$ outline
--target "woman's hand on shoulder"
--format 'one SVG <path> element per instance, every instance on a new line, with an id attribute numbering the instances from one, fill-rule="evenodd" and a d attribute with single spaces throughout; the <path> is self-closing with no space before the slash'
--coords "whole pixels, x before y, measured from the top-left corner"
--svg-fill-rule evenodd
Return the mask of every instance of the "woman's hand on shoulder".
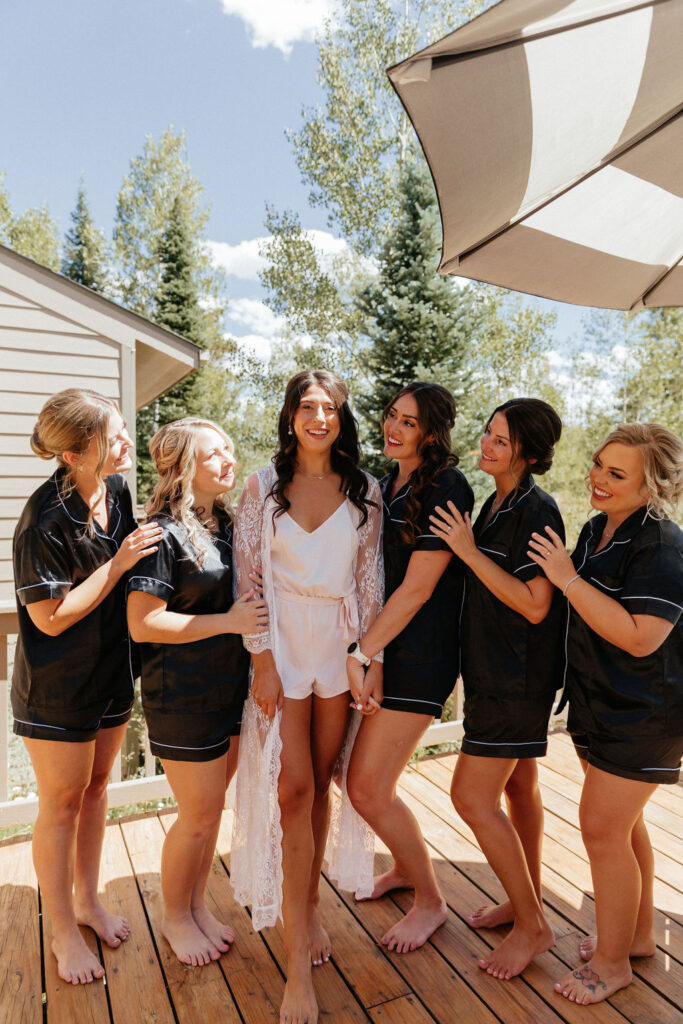
<path id="1" fill-rule="evenodd" d="M 542 568 L 548 580 L 556 586 L 563 590 L 567 585 L 577 574 L 571 559 L 561 538 L 551 527 L 545 526 L 547 536 L 534 532 L 529 542 L 528 556 Z"/>
<path id="2" fill-rule="evenodd" d="M 121 574 L 125 573 L 144 557 L 157 551 L 157 545 L 162 535 L 162 529 L 156 522 L 152 521 L 141 526 L 127 536 L 112 559 L 113 564 Z"/>
<path id="3" fill-rule="evenodd" d="M 430 531 L 445 542 L 457 557 L 466 562 L 478 551 L 473 532 L 469 512 L 463 516 L 452 501 L 448 501 L 448 511 L 437 505 L 435 511 L 438 515 L 430 515 Z"/>
<path id="4" fill-rule="evenodd" d="M 281 679 L 270 651 L 266 651 L 261 654 L 253 657 L 254 673 L 251 689 L 251 695 L 262 712 L 270 719 L 274 717 L 277 710 L 283 707 L 284 692 Z"/>
<path id="5" fill-rule="evenodd" d="M 231 607 L 225 614 L 226 625 L 224 630 L 229 633 L 253 635 L 265 633 L 268 628 L 268 612 L 267 605 L 258 588 L 254 587 L 235 601 Z"/>

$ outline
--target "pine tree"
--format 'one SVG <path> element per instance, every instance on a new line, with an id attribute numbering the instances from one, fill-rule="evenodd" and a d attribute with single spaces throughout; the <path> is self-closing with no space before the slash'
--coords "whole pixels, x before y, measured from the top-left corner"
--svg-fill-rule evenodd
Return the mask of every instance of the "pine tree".
<path id="1" fill-rule="evenodd" d="M 71 213 L 72 227 L 66 234 L 61 268 L 64 275 L 77 282 L 86 286 L 99 293 L 105 293 L 107 288 L 106 255 L 105 239 L 103 233 L 95 227 L 87 202 L 85 188 L 81 180 L 78 191 L 76 207 Z"/>
<path id="2" fill-rule="evenodd" d="M 464 390 L 467 378 L 465 363 L 470 341 L 479 321 L 475 292 L 469 287 L 459 288 L 452 278 L 440 276 L 435 272 L 440 248 L 441 232 L 435 194 L 425 164 L 416 163 L 403 166 L 399 187 L 399 212 L 393 228 L 380 252 L 378 277 L 359 295 L 358 303 L 365 320 L 365 333 L 370 343 L 366 362 L 374 385 L 361 398 L 359 404 L 370 422 L 372 441 L 380 439 L 379 417 L 384 407 L 402 386 L 416 379 L 434 379 L 434 369 L 447 361 L 450 373 L 449 383 L 456 393 Z"/>
<path id="3" fill-rule="evenodd" d="M 191 227 L 182 197 L 176 196 L 171 205 L 166 225 L 158 244 L 159 285 L 155 301 L 154 321 L 205 349 L 207 343 L 203 314 L 199 300 L 197 280 L 197 265 L 192 243 Z M 148 449 L 149 441 L 159 427 L 174 420 L 199 411 L 196 399 L 197 374 L 192 374 L 138 413 L 136 425 L 136 441 L 138 457 L 138 487 L 141 500 L 148 496 L 156 476 Z"/>

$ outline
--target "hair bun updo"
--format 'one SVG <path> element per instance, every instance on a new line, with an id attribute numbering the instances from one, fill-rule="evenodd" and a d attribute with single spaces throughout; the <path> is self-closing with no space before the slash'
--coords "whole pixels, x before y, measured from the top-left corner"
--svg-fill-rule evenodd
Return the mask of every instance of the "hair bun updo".
<path id="1" fill-rule="evenodd" d="M 525 463 L 527 471 L 541 476 L 551 468 L 555 453 L 555 444 L 559 441 L 562 431 L 562 422 L 559 415 L 549 403 L 536 398 L 521 397 L 509 400 L 495 409 L 490 419 L 499 411 L 506 417 L 514 455 Z"/>

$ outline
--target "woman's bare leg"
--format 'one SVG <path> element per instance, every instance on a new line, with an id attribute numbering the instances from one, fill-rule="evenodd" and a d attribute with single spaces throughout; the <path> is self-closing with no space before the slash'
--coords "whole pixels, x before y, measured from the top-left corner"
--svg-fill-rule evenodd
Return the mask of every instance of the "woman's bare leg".
<path id="1" fill-rule="evenodd" d="M 503 790 L 517 763 L 514 759 L 477 757 L 461 753 L 458 757 L 452 784 L 451 795 L 456 810 L 472 828 L 487 859 L 506 891 L 514 912 L 513 928 L 498 948 L 479 961 L 479 966 L 495 977 L 507 980 L 522 972 L 533 958 L 554 945 L 554 936 L 535 890 L 520 838 L 499 804 Z"/>
<path id="2" fill-rule="evenodd" d="M 314 844 L 314 854 L 310 880 L 308 900 L 308 923 L 311 963 L 316 966 L 328 961 L 331 954 L 331 944 L 328 934 L 322 924 L 319 912 L 319 884 L 330 819 L 330 785 L 333 771 L 345 737 L 349 716 L 349 692 L 345 692 L 329 699 L 313 695 L 311 730 L 311 747 L 314 781 L 314 795 L 312 811 L 312 824 Z"/>
<path id="3" fill-rule="evenodd" d="M 162 852 L 161 879 L 164 907 L 162 932 L 181 962 L 193 966 L 201 966 L 219 958 L 221 952 L 199 927 L 194 918 L 192 910 L 192 899 L 200 874 L 205 870 L 207 846 L 213 851 L 225 796 L 226 754 L 219 758 L 206 762 L 186 762 L 164 759 L 162 763 L 178 806 L 178 816 L 165 838 Z"/>
<path id="4" fill-rule="evenodd" d="M 654 855 L 642 813 L 635 824 L 631 838 L 631 844 L 641 875 L 641 895 L 635 933 L 630 953 L 630 957 L 648 957 L 654 955 L 656 948 L 654 933 Z M 597 936 L 593 934 L 587 936 L 581 941 L 579 949 L 581 958 L 586 961 L 590 961 L 595 953 L 597 942 Z M 580 763 L 585 776 L 588 762 L 580 758 Z"/>
<path id="5" fill-rule="evenodd" d="M 404 953 L 420 947 L 446 919 L 447 909 L 437 884 L 429 854 L 417 820 L 396 793 L 397 782 L 410 757 L 431 720 L 430 716 L 381 708 L 377 713 L 362 722 L 354 748 L 347 778 L 349 794 L 356 810 L 365 818 L 391 851 L 394 861 L 394 881 L 398 883 L 407 881 L 415 891 L 414 903 L 409 912 L 382 937 L 382 941 L 389 949 Z M 384 890 L 390 887 L 384 878 Z"/>
<path id="6" fill-rule="evenodd" d="M 299 700 L 285 697 L 281 725 L 282 751 L 278 790 L 283 834 L 282 847 L 283 869 L 283 919 L 287 960 L 287 979 L 280 1014 L 280 1024 L 317 1024 L 318 1010 L 312 984 L 308 929 L 308 901 L 314 853 L 314 842 L 311 816 L 314 796 L 313 767 L 310 748 L 311 734 L 312 697 Z"/>
<path id="7" fill-rule="evenodd" d="M 220 823 L 220 816 L 213 831 L 207 838 L 202 856 L 201 865 L 191 897 L 191 911 L 194 921 L 214 946 L 222 953 L 226 953 L 234 939 L 234 932 L 230 926 L 216 918 L 206 905 L 205 896 L 206 886 L 213 862 Z M 225 789 L 227 789 L 236 769 L 239 746 L 239 736 L 233 736 L 226 757 Z"/>
<path id="8" fill-rule="evenodd" d="M 541 878 L 544 813 L 538 782 L 538 772 L 536 758 L 519 759 L 505 787 L 505 794 L 508 816 L 520 838 L 529 872 L 539 903 L 542 901 Z M 514 914 L 511 902 L 507 900 L 497 906 L 483 906 L 467 918 L 469 924 L 477 928 L 493 928 L 513 922 Z"/>
<path id="9" fill-rule="evenodd" d="M 90 926 L 107 945 L 116 947 L 131 934 L 128 922 L 125 918 L 110 913 L 100 902 L 98 891 L 99 870 L 107 813 L 107 785 L 114 761 L 119 752 L 127 727 L 125 723 L 113 728 L 100 730 L 95 740 L 95 749 L 90 781 L 83 797 L 77 831 L 74 882 L 74 907 L 78 924 Z"/>
<path id="10" fill-rule="evenodd" d="M 87 983 L 104 976 L 104 968 L 88 948 L 79 931 L 73 904 L 73 890 L 78 822 L 84 794 L 90 782 L 95 752 L 95 742 L 73 743 L 23 738 L 32 762 L 38 786 L 39 809 L 32 840 L 33 860 L 43 900 L 50 916 L 52 927 L 52 951 L 57 959 L 59 977 L 72 984 Z"/>
<path id="11" fill-rule="evenodd" d="M 632 845 L 633 831 L 648 800 L 656 788 L 656 784 L 624 779 L 588 764 L 580 806 L 580 816 L 582 835 L 590 861 L 596 903 L 597 940 L 594 954 L 586 966 L 563 976 L 555 985 L 555 989 L 569 999 L 583 1005 L 601 1001 L 631 982 L 631 971 L 629 957 L 634 938 L 642 894 L 641 870 Z"/>

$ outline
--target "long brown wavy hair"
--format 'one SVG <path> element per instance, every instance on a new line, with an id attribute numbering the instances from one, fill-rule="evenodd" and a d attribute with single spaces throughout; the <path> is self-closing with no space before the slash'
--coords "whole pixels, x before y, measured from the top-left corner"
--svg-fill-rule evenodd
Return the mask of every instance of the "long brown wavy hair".
<path id="1" fill-rule="evenodd" d="M 459 458 L 451 449 L 451 435 L 457 410 L 454 398 L 446 388 L 436 383 L 426 382 L 412 382 L 401 389 L 387 405 L 382 414 L 381 421 L 382 429 L 391 408 L 401 396 L 410 395 L 415 399 L 418 408 L 417 423 L 422 434 L 417 451 L 422 460 L 418 467 L 409 476 L 410 487 L 404 507 L 405 522 L 401 526 L 400 535 L 403 542 L 413 547 L 419 533 L 419 521 L 422 508 L 431 490 L 437 486 L 437 476 L 447 468 L 458 466 Z"/>
<path id="2" fill-rule="evenodd" d="M 278 435 L 279 447 L 272 459 L 278 477 L 270 493 L 278 506 L 273 516 L 278 517 L 291 507 L 285 492 L 292 480 L 296 469 L 297 440 L 292 428 L 294 417 L 304 395 L 309 387 L 317 384 L 327 393 L 334 404 L 340 420 L 340 431 L 332 446 L 330 454 L 332 470 L 341 477 L 341 490 L 361 513 L 361 527 L 368 519 L 368 506 L 375 506 L 375 502 L 367 498 L 368 480 L 365 474 L 359 467 L 360 451 L 356 421 L 348 403 L 348 389 L 342 380 L 328 370 L 306 370 L 297 374 L 288 382 L 278 424 Z"/>

